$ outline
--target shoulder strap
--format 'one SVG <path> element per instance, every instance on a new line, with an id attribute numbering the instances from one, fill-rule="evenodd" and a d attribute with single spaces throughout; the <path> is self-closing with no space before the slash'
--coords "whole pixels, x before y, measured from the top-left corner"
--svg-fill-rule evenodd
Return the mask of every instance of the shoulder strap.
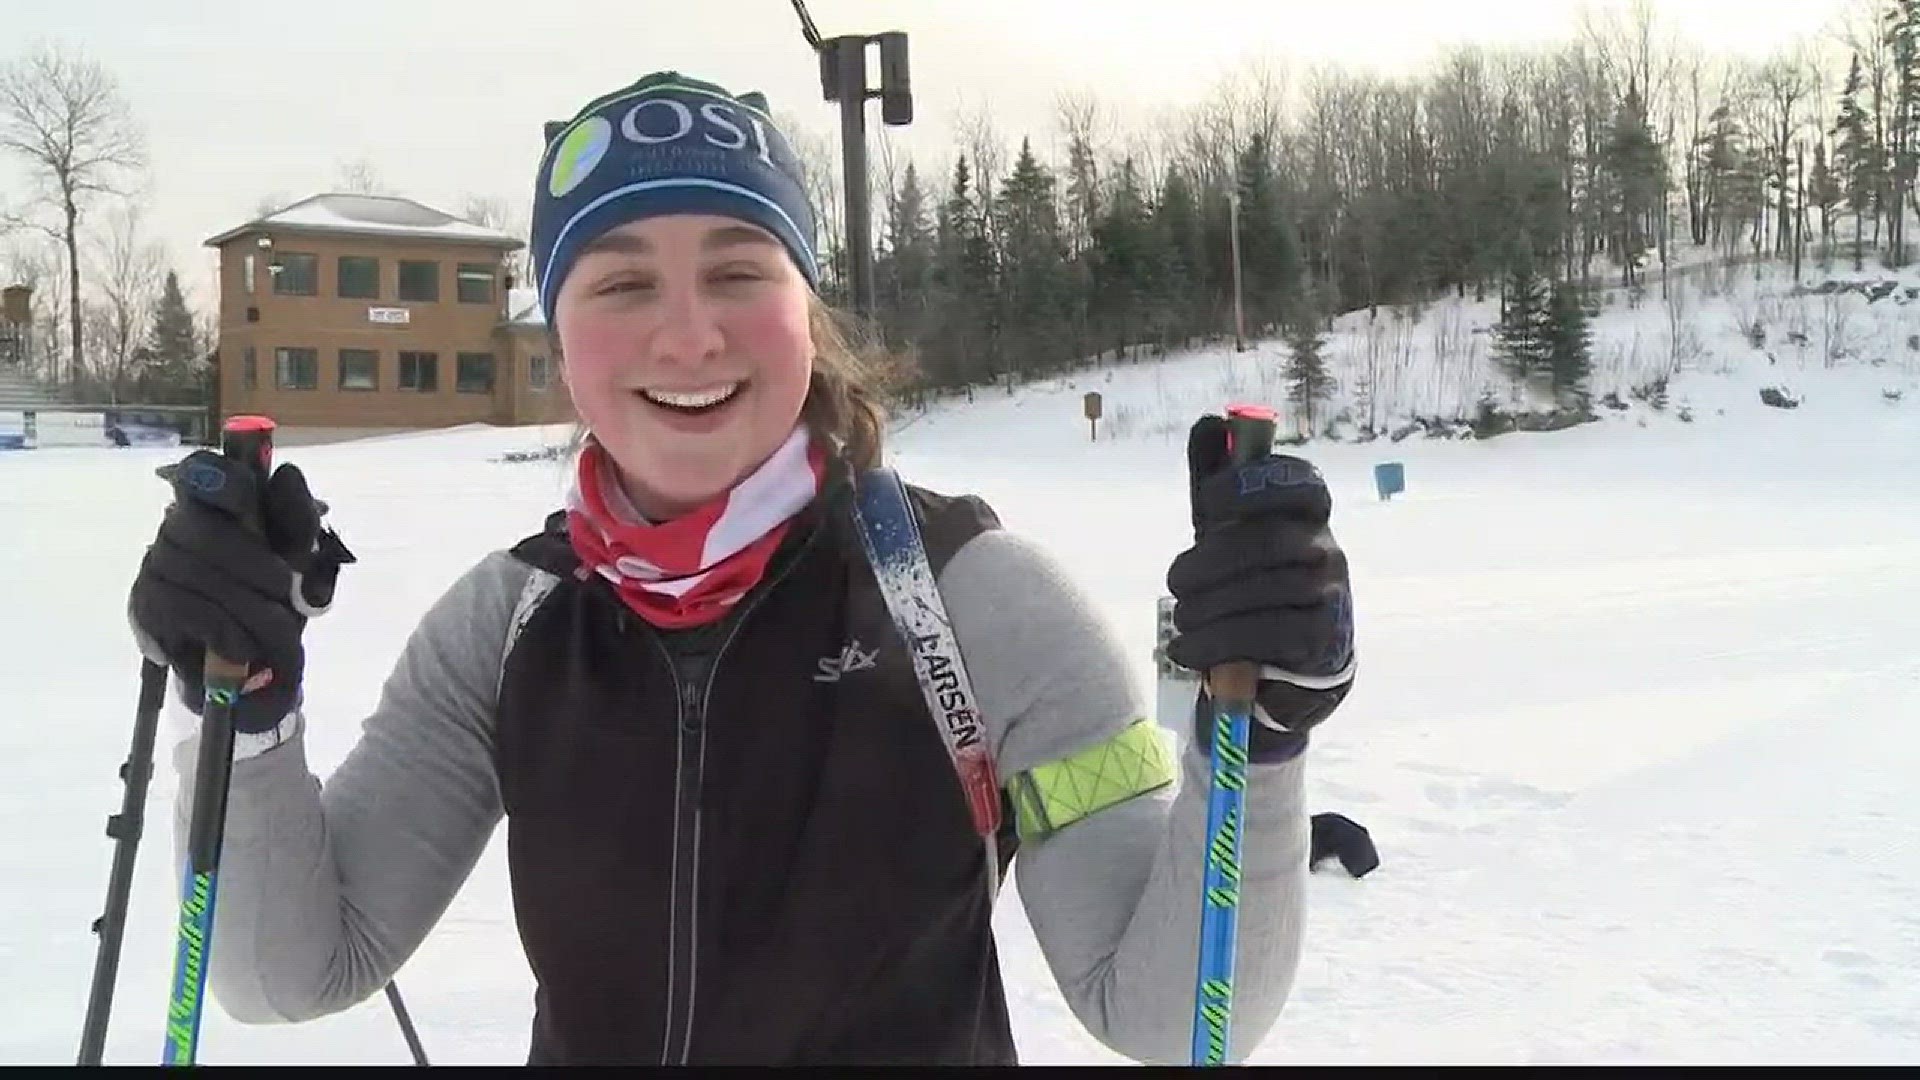
<path id="1" fill-rule="evenodd" d="M 975 828 L 988 847 L 989 873 L 997 880 L 996 836 L 1001 823 L 1000 791 L 986 729 L 928 558 L 917 520 L 903 483 L 892 469 L 880 466 L 858 478 L 854 511 L 862 544 L 892 618 L 912 657 L 919 684 L 966 793 Z"/>

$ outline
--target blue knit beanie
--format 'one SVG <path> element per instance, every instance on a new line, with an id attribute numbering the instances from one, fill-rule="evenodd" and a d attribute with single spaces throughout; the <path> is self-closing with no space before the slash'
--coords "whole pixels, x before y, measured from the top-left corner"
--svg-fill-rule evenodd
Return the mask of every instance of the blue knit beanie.
<path id="1" fill-rule="evenodd" d="M 793 151 L 768 115 L 765 97 L 757 92 L 736 97 L 717 86 L 663 71 L 591 102 L 549 138 L 537 175 L 531 227 L 531 248 L 544 314 L 552 324 L 560 287 L 582 247 L 601 234 L 636 220 L 672 213 L 704 213 L 735 217 L 765 229 L 784 244 L 810 286 L 818 288 L 814 217 Z"/>

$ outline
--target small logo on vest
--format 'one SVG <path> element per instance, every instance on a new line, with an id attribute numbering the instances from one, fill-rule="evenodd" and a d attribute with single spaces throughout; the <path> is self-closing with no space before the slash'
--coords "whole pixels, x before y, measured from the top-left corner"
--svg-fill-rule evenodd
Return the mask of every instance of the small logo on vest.
<path id="1" fill-rule="evenodd" d="M 849 641 L 837 656 L 831 656 L 820 659 L 814 681 L 830 683 L 839 681 L 844 674 L 872 669 L 877 666 L 878 650 L 864 650 L 855 638 Z"/>

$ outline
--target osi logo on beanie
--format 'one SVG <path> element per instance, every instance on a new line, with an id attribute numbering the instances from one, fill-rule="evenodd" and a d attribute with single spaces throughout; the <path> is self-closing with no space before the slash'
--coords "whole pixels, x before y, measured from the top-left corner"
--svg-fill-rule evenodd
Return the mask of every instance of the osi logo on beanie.
<path id="1" fill-rule="evenodd" d="M 767 113 L 764 96 L 752 93 L 736 97 L 714 85 L 664 71 L 590 103 L 549 138 L 536 180 L 531 245 L 544 311 L 551 324 L 558 291 L 580 249 L 598 235 L 633 221 L 674 212 L 732 216 L 765 229 L 781 241 L 810 285 L 818 286 L 814 212 L 807 198 L 796 156 Z"/>

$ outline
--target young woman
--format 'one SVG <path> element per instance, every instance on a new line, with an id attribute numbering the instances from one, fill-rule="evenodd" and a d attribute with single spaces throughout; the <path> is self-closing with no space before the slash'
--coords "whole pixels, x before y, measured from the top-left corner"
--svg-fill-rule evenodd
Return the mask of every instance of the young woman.
<path id="1" fill-rule="evenodd" d="M 352 752 L 322 786 L 302 750 L 301 632 L 350 558 L 290 464 L 261 493 L 243 471 L 205 450 L 139 568 L 129 612 L 147 656 L 172 664 L 183 704 L 197 713 L 207 646 L 251 664 L 231 782 L 210 985 L 234 1017 L 252 1023 L 298 1023 L 378 994 L 436 924 L 504 818 L 517 927 L 538 986 L 529 1060 L 534 1063 L 1009 1063 L 1017 1060 L 989 921 L 1003 873 L 1017 871 L 1018 893 L 1066 1001 L 1104 1045 L 1140 1062 L 1184 1063 L 1190 1055 L 1207 781 L 1205 724 L 1180 759 L 1144 717 L 1132 663 L 1066 573 L 976 499 L 908 489 L 999 777 L 1004 822 L 988 846 L 896 628 L 849 506 L 859 479 L 880 461 L 883 418 L 860 368 L 815 292 L 814 222 L 792 153 L 756 95 L 662 73 L 585 105 L 541 158 L 531 245 L 567 382 L 588 435 L 566 506 L 543 529 L 471 566 L 421 619 Z M 1293 458 L 1273 458 L 1237 475 L 1226 466 L 1222 419 L 1196 422 L 1190 441 L 1196 542 L 1172 563 L 1168 583 L 1179 604 L 1171 656 L 1195 671 L 1235 658 L 1266 665 L 1249 770 L 1232 1060 L 1241 1060 L 1273 1027 L 1296 971 L 1302 931 L 1309 821 L 1301 806 L 1306 732 L 1337 706 L 1354 669 L 1345 560 L 1328 531 L 1330 500 L 1317 472 Z M 184 835 L 195 747 L 182 745 L 178 825 Z M 267 509 L 264 537 L 230 512 L 257 497 Z"/>

